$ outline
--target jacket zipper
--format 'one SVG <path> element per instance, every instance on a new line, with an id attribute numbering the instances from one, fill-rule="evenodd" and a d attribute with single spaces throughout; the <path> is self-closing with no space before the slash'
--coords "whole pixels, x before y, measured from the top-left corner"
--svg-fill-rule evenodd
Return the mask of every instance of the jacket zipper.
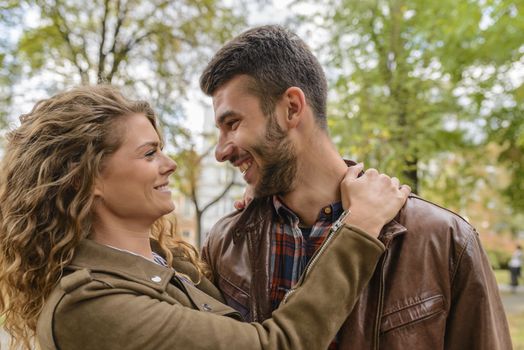
<path id="1" fill-rule="evenodd" d="M 378 350 L 379 348 L 380 323 L 381 319 L 384 300 L 384 286 L 385 282 L 384 269 L 388 256 L 389 251 L 389 247 L 391 240 L 389 240 L 385 246 L 385 250 L 382 258 L 382 262 L 380 268 L 379 298 L 378 303 L 375 321 L 374 328 L 374 335 L 373 339 L 374 339 L 373 349 Z"/>
<path id="2" fill-rule="evenodd" d="M 290 296 L 295 293 L 299 285 L 301 285 L 304 280 L 307 276 L 312 267 L 316 263 L 320 256 L 325 250 L 327 245 L 335 236 L 340 226 L 337 226 L 335 229 L 331 228 L 327 237 L 324 241 L 319 249 L 315 253 L 306 266 L 303 273 L 301 277 L 295 286 L 288 290 L 284 296 L 281 303 L 285 304 Z"/>
<path id="3" fill-rule="evenodd" d="M 259 287 L 256 282 L 256 279 L 254 279 L 253 282 L 250 293 L 251 293 L 250 300 L 250 308 L 251 318 L 253 322 L 261 322 L 258 318 L 257 301 L 255 301 L 259 298 L 255 298 L 254 294 L 258 289 L 259 291 Z M 251 264 L 251 272 L 252 276 L 256 276 L 253 270 L 254 256 L 253 242 L 252 239 L 251 234 L 247 234 L 248 246 L 248 253 L 252 261 Z"/>

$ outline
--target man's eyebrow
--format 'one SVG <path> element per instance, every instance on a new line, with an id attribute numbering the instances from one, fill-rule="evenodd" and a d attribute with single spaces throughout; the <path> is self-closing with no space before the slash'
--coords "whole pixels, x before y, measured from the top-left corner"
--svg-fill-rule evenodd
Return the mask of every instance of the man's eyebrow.
<path id="1" fill-rule="evenodd" d="M 216 127 L 218 127 L 225 123 L 225 119 L 226 119 L 231 116 L 240 116 L 241 114 L 232 110 L 228 110 L 224 112 L 221 115 L 216 118 L 217 119 L 216 123 Z"/>

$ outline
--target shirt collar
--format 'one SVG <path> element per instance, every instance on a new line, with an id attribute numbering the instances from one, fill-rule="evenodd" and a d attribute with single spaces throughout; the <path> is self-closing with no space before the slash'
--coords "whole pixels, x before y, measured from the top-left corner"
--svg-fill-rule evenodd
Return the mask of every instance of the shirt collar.
<path id="1" fill-rule="evenodd" d="M 343 211 L 342 202 L 335 202 L 330 204 L 323 207 L 320 211 L 317 217 L 316 222 L 329 222 L 331 223 L 337 220 Z M 282 202 L 282 201 L 277 195 L 273 195 L 273 205 L 278 216 L 282 220 L 290 219 L 292 224 L 298 224 L 300 220 L 298 216 Z"/>

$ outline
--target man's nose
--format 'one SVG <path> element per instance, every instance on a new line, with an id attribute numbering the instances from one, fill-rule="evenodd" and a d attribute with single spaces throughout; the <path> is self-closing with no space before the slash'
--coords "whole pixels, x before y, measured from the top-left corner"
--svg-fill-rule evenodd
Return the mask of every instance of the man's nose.
<path id="1" fill-rule="evenodd" d="M 233 146 L 229 143 L 225 143 L 223 140 L 219 139 L 215 148 L 215 157 L 218 162 L 223 162 L 229 160 L 233 151 Z"/>

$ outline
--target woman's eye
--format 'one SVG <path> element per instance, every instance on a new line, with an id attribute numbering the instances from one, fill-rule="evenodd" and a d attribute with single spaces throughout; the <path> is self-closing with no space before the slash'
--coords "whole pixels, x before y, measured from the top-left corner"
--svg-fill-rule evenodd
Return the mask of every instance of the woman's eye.
<path id="1" fill-rule="evenodd" d="M 155 149 L 148 151 L 145 155 L 145 157 L 150 158 L 154 156 L 156 154 L 157 150 Z"/>

